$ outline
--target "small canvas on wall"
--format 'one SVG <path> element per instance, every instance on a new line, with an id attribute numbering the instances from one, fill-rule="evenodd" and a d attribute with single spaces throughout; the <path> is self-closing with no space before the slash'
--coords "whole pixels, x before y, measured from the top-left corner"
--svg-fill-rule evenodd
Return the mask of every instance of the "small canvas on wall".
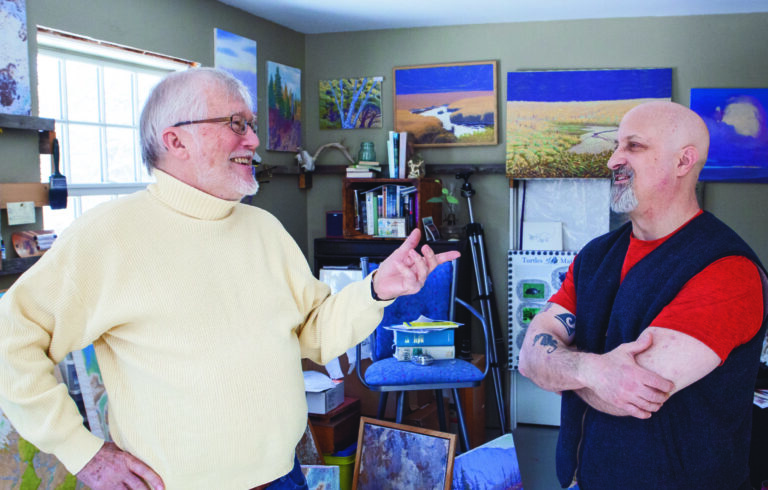
<path id="1" fill-rule="evenodd" d="M 214 29 L 215 41 L 214 63 L 215 67 L 226 71 L 242 82 L 247 88 L 252 100 L 252 113 L 257 114 L 257 42 L 220 29 Z"/>
<path id="2" fill-rule="evenodd" d="M 20 115 L 29 115 L 31 111 L 31 104 L 27 36 L 26 7 L 25 0 L 0 0 L 0 113 Z"/>
<path id="3" fill-rule="evenodd" d="M 706 124 L 710 135 L 710 145 L 707 161 L 700 175 L 701 181 L 760 182 L 768 182 L 768 88 L 691 88 L 690 108 L 702 117 Z"/>
<path id="4" fill-rule="evenodd" d="M 523 71 L 507 73 L 507 127 L 506 168 L 508 177 L 517 179 L 536 178 L 606 178 L 611 176 L 606 164 L 615 147 L 619 122 L 627 111 L 638 104 L 652 100 L 671 100 L 672 69 L 622 69 L 610 70 Z"/>
<path id="5" fill-rule="evenodd" d="M 267 61 L 268 81 L 267 91 L 268 111 L 268 135 L 267 150 L 296 152 L 301 144 L 301 69 L 274 62 Z"/>
<path id="6" fill-rule="evenodd" d="M 320 129 L 345 129 L 382 128 L 381 98 L 383 77 L 362 77 L 319 81 L 319 107 Z"/>
<path id="7" fill-rule="evenodd" d="M 475 62 L 398 67 L 393 69 L 394 89 L 394 126 L 396 132 L 408 132 L 414 135 L 414 147 L 441 147 L 479 145 L 496 145 L 498 140 L 497 115 L 497 61 Z"/>

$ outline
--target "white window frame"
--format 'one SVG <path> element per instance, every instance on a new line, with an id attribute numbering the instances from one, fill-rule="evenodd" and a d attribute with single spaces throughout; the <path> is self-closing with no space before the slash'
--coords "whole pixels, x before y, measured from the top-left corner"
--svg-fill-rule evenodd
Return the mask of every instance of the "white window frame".
<path id="1" fill-rule="evenodd" d="M 56 131 L 59 136 L 61 157 L 60 169 L 64 175 L 71 175 L 68 140 L 69 124 L 86 124 L 99 129 L 100 174 L 94 183 L 76 183 L 68 179 L 67 186 L 75 220 L 83 213 L 82 196 L 102 196 L 114 199 L 120 195 L 134 192 L 142 189 L 152 182 L 141 159 L 141 149 L 137 134 L 134 144 L 134 182 L 104 182 L 108 169 L 107 149 L 105 144 L 107 128 L 124 128 L 137 129 L 141 108 L 137 103 L 138 86 L 134 76 L 132 87 L 132 107 L 134 124 L 126 125 L 107 123 L 105 119 L 105 98 L 103 72 L 104 67 L 113 67 L 130 70 L 136 73 L 162 74 L 182 70 L 199 65 L 198 63 L 118 45 L 44 27 L 38 26 L 37 36 L 38 54 L 64 60 L 83 61 L 97 65 L 99 75 L 98 86 L 99 121 L 84 123 L 67 119 L 66 71 L 62 69 L 59 78 L 59 95 L 63 119 L 56 118 Z M 47 182 L 51 167 L 50 156 L 42 155 L 40 165 L 42 182 Z M 44 216 L 53 211 L 46 207 L 44 211 Z"/>

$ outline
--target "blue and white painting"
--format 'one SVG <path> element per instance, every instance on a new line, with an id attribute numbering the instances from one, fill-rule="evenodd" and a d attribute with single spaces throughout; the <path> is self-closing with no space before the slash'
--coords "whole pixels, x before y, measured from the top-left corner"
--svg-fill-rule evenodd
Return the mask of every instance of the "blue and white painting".
<path id="1" fill-rule="evenodd" d="M 309 490 L 340 490 L 340 467 L 333 465 L 326 466 L 324 465 L 302 465 L 301 469 L 306 479 Z"/>
<path id="2" fill-rule="evenodd" d="M 413 133 L 415 146 L 493 145 L 497 143 L 498 136 L 497 119 L 496 61 L 403 67 L 394 68 L 395 94 L 395 131 Z"/>
<path id="3" fill-rule="evenodd" d="M 26 9 L 25 0 L 0 0 L 0 113 L 20 115 L 30 115 L 31 107 L 27 34 Z"/>
<path id="4" fill-rule="evenodd" d="M 257 114 L 257 42 L 215 27 L 215 44 L 214 63 L 215 67 L 228 72 L 243 83 L 247 87 L 252 100 L 252 113 Z"/>
<path id="5" fill-rule="evenodd" d="M 456 489 L 471 490 L 523 490 L 522 481 L 513 436 L 509 433 L 458 456 L 454 460 L 452 488 Z"/>
<path id="6" fill-rule="evenodd" d="M 707 161 L 700 175 L 700 181 L 761 182 L 768 182 L 768 120 L 766 116 L 768 108 L 768 88 L 691 88 L 690 108 L 702 117 L 710 133 L 710 146 Z"/>

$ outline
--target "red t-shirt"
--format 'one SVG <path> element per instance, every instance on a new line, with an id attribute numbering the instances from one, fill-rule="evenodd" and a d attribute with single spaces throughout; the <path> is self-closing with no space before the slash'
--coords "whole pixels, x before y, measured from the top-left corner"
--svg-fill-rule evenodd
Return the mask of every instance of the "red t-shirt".
<path id="1" fill-rule="evenodd" d="M 731 256 L 716 260 L 688 281 L 673 300 L 667 305 L 651 323 L 652 326 L 672 329 L 686 334 L 699 340 L 709 347 L 724 361 L 733 349 L 751 339 L 760 328 L 763 317 L 762 283 L 757 266 L 747 258 L 740 256 Z M 678 230 L 657 240 L 643 241 L 631 235 L 629 247 L 622 268 L 621 281 L 634 265 L 674 234 Z M 561 287 L 549 300 L 576 314 L 576 292 L 573 280 L 573 265 L 572 263 Z"/>

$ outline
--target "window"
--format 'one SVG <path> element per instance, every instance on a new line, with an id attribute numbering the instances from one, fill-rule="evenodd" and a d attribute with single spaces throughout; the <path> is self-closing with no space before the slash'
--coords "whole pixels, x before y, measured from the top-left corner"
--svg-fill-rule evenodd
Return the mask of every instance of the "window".
<path id="1" fill-rule="evenodd" d="M 44 227 L 59 233 L 85 211 L 107 200 L 142 189 L 152 180 L 142 163 L 139 139 L 139 117 L 144 103 L 154 85 L 167 73 L 188 68 L 193 63 L 38 27 L 38 54 L 37 58 L 39 109 L 40 117 L 55 119 L 60 149 L 60 170 L 67 178 L 69 200 L 66 209 L 52 210 L 48 207 L 43 208 Z M 51 155 L 41 155 L 40 165 L 41 181 L 47 182 L 53 166 Z"/>

